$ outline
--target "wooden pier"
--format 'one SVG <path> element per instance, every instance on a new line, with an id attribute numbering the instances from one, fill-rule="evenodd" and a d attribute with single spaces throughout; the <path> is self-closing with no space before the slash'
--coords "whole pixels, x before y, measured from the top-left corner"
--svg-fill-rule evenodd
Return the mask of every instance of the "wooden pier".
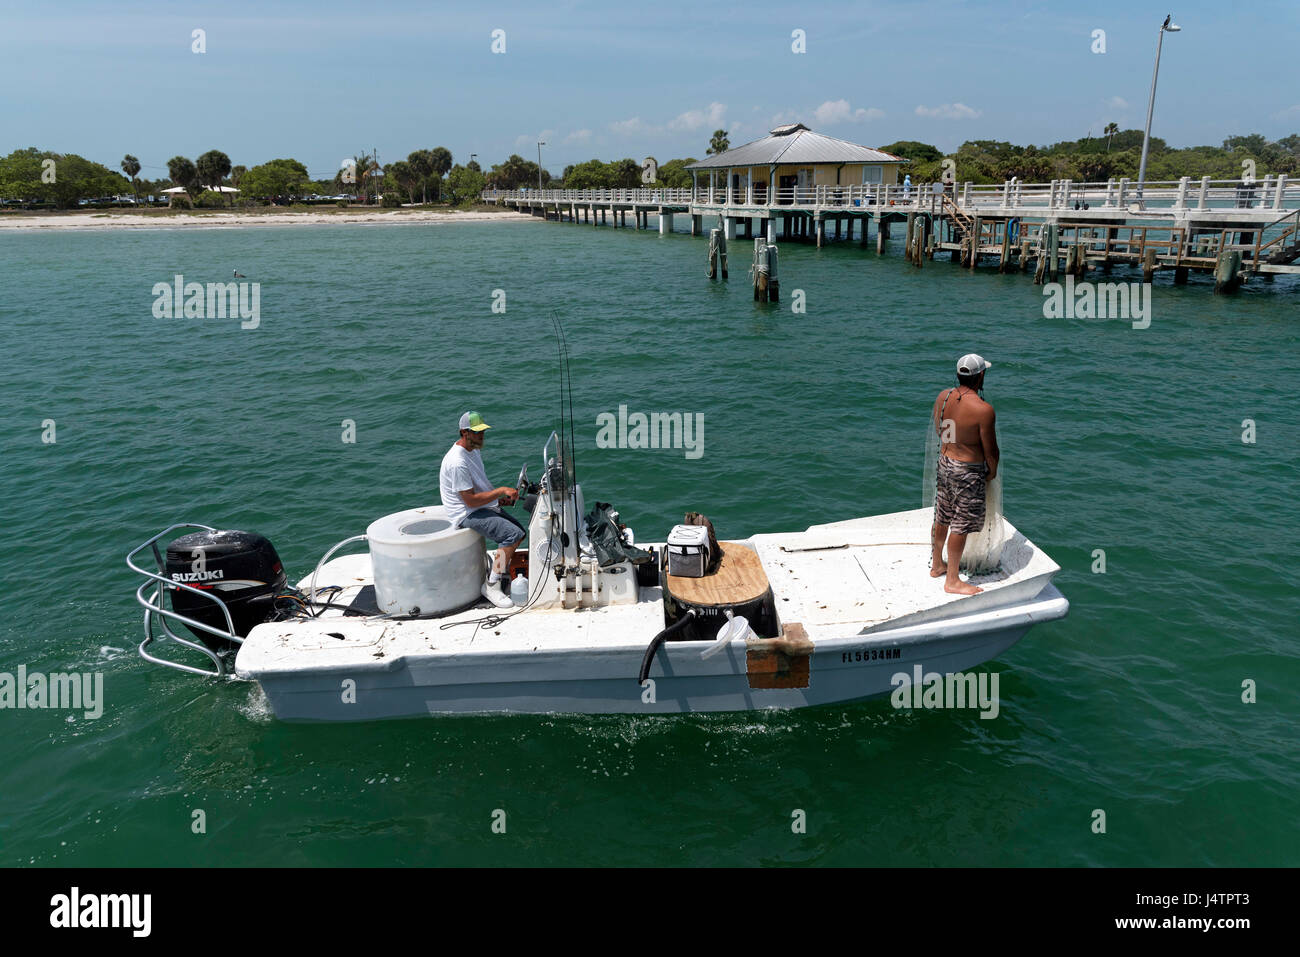
<path id="1" fill-rule="evenodd" d="M 716 224 L 726 240 L 761 237 L 769 243 L 853 241 L 866 247 L 873 223 L 877 254 L 886 250 L 894 223 L 905 226 L 905 258 L 917 266 L 943 252 L 972 270 L 985 261 L 1002 271 L 1034 269 L 1035 282 L 1055 281 L 1062 272 L 1081 278 L 1091 269 L 1121 264 L 1142 268 L 1146 282 L 1159 270 L 1173 270 L 1176 283 L 1194 272 L 1214 274 L 1216 291 L 1229 292 L 1253 277 L 1300 273 L 1300 182 L 1271 176 L 1254 183 L 1209 180 L 1147 183 L 1141 192 L 1127 179 L 1085 184 L 1064 180 L 1025 185 L 1014 180 L 998 185 L 853 185 L 779 189 L 756 194 L 753 188 L 624 189 L 484 191 L 482 200 L 558 221 L 625 228 L 648 229 L 653 215 L 660 233 L 672 232 L 676 216 L 688 216 L 691 235 L 707 235 Z"/>

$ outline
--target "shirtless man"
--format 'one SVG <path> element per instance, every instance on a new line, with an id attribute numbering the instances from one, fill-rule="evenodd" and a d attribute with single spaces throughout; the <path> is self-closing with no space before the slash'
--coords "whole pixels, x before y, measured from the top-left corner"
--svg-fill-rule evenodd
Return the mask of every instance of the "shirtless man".
<path id="1" fill-rule="evenodd" d="M 968 354 L 959 360 L 957 366 L 958 386 L 939 393 L 933 406 L 932 419 L 941 444 L 937 467 L 935 517 L 932 529 L 932 553 L 931 578 L 945 577 L 944 591 L 970 596 L 983 590 L 960 579 L 958 574 L 967 536 L 982 529 L 985 521 L 986 482 L 997 475 L 999 451 L 995 433 L 995 415 L 993 407 L 978 394 L 983 387 L 985 371 L 992 366 L 978 354 Z M 942 560 L 946 537 L 948 561 Z"/>

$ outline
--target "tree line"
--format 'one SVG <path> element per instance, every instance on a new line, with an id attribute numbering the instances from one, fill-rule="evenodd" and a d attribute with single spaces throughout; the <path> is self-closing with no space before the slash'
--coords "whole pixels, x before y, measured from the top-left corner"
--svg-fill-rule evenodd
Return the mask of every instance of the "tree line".
<path id="1" fill-rule="evenodd" d="M 125 154 L 116 170 L 74 154 L 66 154 L 29 147 L 0 158 L 0 199 L 69 208 L 81 201 L 121 195 L 158 197 L 165 189 L 181 188 L 187 204 L 205 207 L 270 203 L 308 195 L 346 195 L 358 203 L 377 202 L 382 195 L 386 205 L 399 205 L 403 196 L 409 203 L 430 202 L 464 205 L 476 202 L 487 182 L 479 163 L 455 164 L 451 152 L 444 147 L 412 151 L 406 158 L 381 166 L 375 156 L 360 150 L 330 179 L 313 179 L 304 163 L 285 157 L 249 167 L 232 163 L 227 153 L 211 149 L 195 159 L 177 155 L 167 161 L 167 177 L 152 180 L 139 175 L 143 167 L 136 156 Z M 223 192 L 224 187 L 238 192 Z"/>
<path id="2" fill-rule="evenodd" d="M 61 154 L 30 147 L 0 158 L 0 198 L 67 208 L 82 200 L 114 195 L 157 196 L 164 188 L 181 187 L 191 203 L 201 206 L 274 202 L 310 194 L 346 195 L 358 203 L 376 202 L 381 195 L 385 204 L 428 202 L 472 205 L 484 188 L 515 189 L 535 186 L 573 188 L 691 187 L 692 179 L 685 167 L 697 161 L 689 156 L 657 164 L 657 178 L 646 184 L 641 163 L 631 157 L 610 161 L 595 159 L 566 166 L 560 178 L 515 153 L 485 172 L 475 160 L 459 165 L 445 146 L 415 151 L 382 167 L 375 156 L 360 150 L 331 179 L 313 180 L 304 164 L 294 159 L 274 159 L 250 168 L 234 164 L 221 150 L 209 150 L 194 160 L 178 155 L 167 161 L 168 178 L 142 180 L 140 160 L 128 153 L 115 170 L 75 154 Z M 958 182 L 999 183 L 1016 176 L 1022 182 L 1044 182 L 1055 179 L 1095 182 L 1115 178 L 1137 178 L 1143 134 L 1140 129 L 1121 130 L 1112 122 L 1097 136 L 1039 147 L 992 140 L 969 140 L 947 156 L 932 144 L 901 140 L 879 148 L 909 160 L 903 170 L 919 183 L 939 180 L 950 160 Z M 1300 133 L 1273 141 L 1254 133 L 1227 137 L 1220 146 L 1171 147 L 1160 137 L 1151 137 L 1147 173 L 1148 181 L 1208 176 L 1217 180 L 1241 179 L 1252 162 L 1254 177 L 1300 174 Z M 725 152 L 730 146 L 727 130 L 714 131 L 705 155 Z M 233 187 L 239 194 L 222 193 L 215 187 Z"/>
<path id="3" fill-rule="evenodd" d="M 1021 182 L 1047 182 L 1054 179 L 1069 179 L 1079 182 L 1098 182 L 1122 178 L 1137 179 L 1144 131 L 1135 129 L 1121 131 L 1114 123 L 1107 125 L 1101 136 L 1061 142 L 1042 147 L 990 140 L 969 140 L 948 156 L 934 146 L 916 141 L 899 141 L 879 148 L 887 152 L 906 157 L 911 161 L 903 170 L 919 183 L 941 179 L 946 158 L 954 163 L 957 182 L 1001 183 L 1016 176 Z M 1292 134 L 1272 142 L 1259 133 L 1229 136 L 1218 146 L 1169 147 L 1165 140 L 1154 136 L 1150 139 L 1146 181 L 1174 181 L 1184 176 L 1222 180 L 1240 180 L 1248 170 L 1242 163 L 1253 162 L 1253 177 L 1262 180 L 1266 174 L 1294 176 L 1300 169 L 1300 134 Z"/>
<path id="4" fill-rule="evenodd" d="M 1090 183 L 1125 177 L 1137 180 L 1143 136 L 1142 129 L 1120 130 L 1117 124 L 1109 123 L 1100 136 L 1060 142 L 1042 147 L 991 140 L 970 140 L 948 155 L 933 145 L 916 141 L 899 141 L 877 148 L 908 160 L 902 171 L 919 183 L 942 179 L 946 160 L 953 162 L 958 182 L 1001 183 L 1016 176 L 1021 182 L 1045 182 L 1058 178 Z M 1171 147 L 1160 137 L 1150 137 L 1147 181 L 1172 181 L 1184 176 L 1222 180 L 1241 179 L 1246 172 L 1245 161 L 1254 162 L 1253 176 L 1261 180 L 1266 174 L 1295 176 L 1300 172 L 1300 133 L 1271 141 L 1259 133 L 1226 137 L 1221 146 Z M 541 186 L 555 188 L 633 188 L 641 186 L 687 188 L 693 184 L 686 166 L 697 161 L 688 157 L 658 164 L 658 177 L 647 184 L 642 177 L 642 165 L 630 157 L 609 162 L 596 159 L 566 166 L 560 179 L 541 169 Z M 535 187 L 539 184 L 539 165 L 515 154 L 487 174 L 488 186 L 503 189 Z M 714 131 L 706 156 L 721 153 L 731 148 L 726 130 Z"/>

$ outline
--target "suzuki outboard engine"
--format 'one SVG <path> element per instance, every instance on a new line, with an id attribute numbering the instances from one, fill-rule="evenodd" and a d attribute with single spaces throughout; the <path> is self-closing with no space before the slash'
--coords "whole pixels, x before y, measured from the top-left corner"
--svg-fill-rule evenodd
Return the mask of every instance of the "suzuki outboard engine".
<path id="1" fill-rule="evenodd" d="M 285 589 L 286 575 L 273 545 L 264 536 L 244 531 L 223 530 L 194 532 L 175 539 L 167 546 L 165 578 L 208 592 L 220 600 L 228 609 L 235 633 L 242 638 L 271 615 L 275 596 Z M 186 589 L 170 589 L 173 611 L 224 632 L 228 627 L 225 616 L 217 603 Z M 232 644 L 204 630 L 186 627 L 213 650 L 226 651 Z"/>

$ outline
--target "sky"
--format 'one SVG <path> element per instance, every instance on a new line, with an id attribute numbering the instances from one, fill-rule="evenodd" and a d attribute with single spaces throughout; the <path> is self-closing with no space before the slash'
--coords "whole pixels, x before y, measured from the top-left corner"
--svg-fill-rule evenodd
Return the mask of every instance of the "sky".
<path id="1" fill-rule="evenodd" d="M 115 169 L 126 152 L 139 157 L 145 178 L 163 178 L 168 158 L 219 149 L 247 167 L 276 158 L 298 158 L 316 178 L 330 178 L 346 157 L 376 149 L 382 164 L 420 148 L 447 147 L 459 163 L 474 155 L 485 168 L 515 152 L 535 161 L 541 139 L 543 165 L 554 174 L 587 159 L 703 157 L 713 129 L 727 128 L 733 146 L 761 137 L 774 125 L 791 121 L 868 147 L 915 139 L 951 151 L 968 138 L 1042 144 L 1100 134 L 1111 120 L 1124 129 L 1143 127 L 1159 25 L 1170 11 L 1182 32 L 1165 35 L 1152 133 L 1174 146 L 1219 145 L 1227 135 L 1261 132 L 1271 140 L 1300 130 L 1300 78 L 1294 67 L 1300 31 L 1300 3 L 1253 0 L 1249 3 L 1197 2 L 1169 8 L 1141 1 L 1013 2 L 670 3 L 399 3 L 181 2 L 0 2 L 0 155 L 28 146 L 79 154 Z"/>

